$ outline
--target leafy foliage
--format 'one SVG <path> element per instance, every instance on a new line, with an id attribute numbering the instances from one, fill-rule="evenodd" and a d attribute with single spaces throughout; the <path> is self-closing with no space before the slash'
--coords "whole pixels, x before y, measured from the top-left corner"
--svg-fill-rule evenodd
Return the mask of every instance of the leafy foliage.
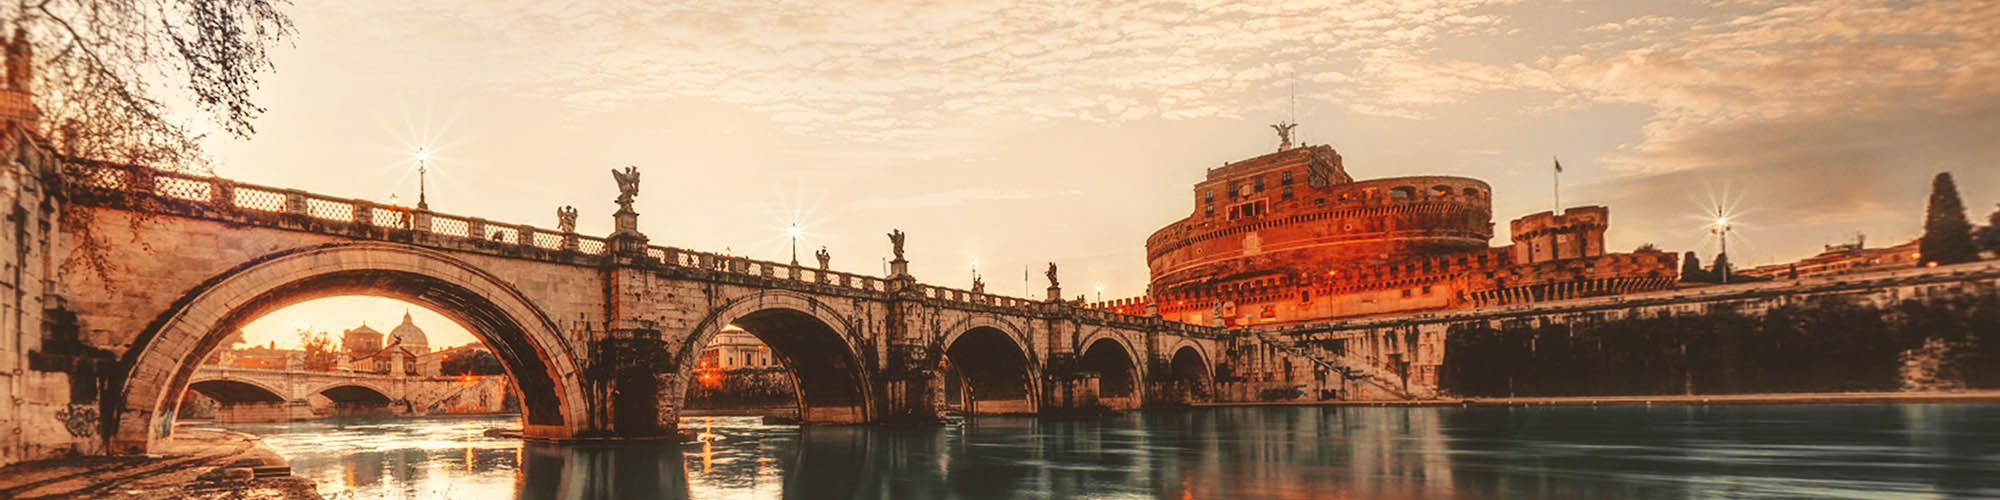
<path id="1" fill-rule="evenodd" d="M 449 356 L 440 362 L 441 373 L 445 375 L 457 376 L 468 375 L 504 375 L 506 372 L 499 359 L 491 353 L 483 350 L 475 350 L 468 354 Z"/>
<path id="2" fill-rule="evenodd" d="M 1440 379 L 1441 388 L 1453 394 L 1481 397 L 1700 394 L 1840 391 L 1888 391 L 1900 389 L 1902 354 L 1932 337 L 1967 346 L 1961 372 L 1972 387 L 2000 387 L 2000 298 L 1986 294 L 1924 300 L 1906 300 L 1883 309 L 1832 298 L 1774 308 L 1756 317 L 1718 306 L 1699 315 L 1672 315 L 1544 325 L 1514 324 L 1495 330 L 1454 331 L 1448 338 Z"/>
<path id="3" fill-rule="evenodd" d="M 2000 254 L 2000 206 L 1996 206 L 1996 210 L 1988 215 L 1987 224 L 1975 231 L 1973 235 L 1975 244 L 1984 250 Z"/>
<path id="4" fill-rule="evenodd" d="M 325 371 L 334 369 L 337 364 L 337 356 L 343 355 L 335 346 L 329 334 L 325 332 L 318 332 L 302 329 L 297 331 L 300 341 L 300 347 L 304 354 L 304 368 L 308 370 Z"/>

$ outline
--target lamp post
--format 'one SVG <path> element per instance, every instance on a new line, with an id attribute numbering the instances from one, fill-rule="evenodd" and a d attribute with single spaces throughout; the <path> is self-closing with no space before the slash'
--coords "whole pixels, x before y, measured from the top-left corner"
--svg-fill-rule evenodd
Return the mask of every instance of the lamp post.
<path id="1" fill-rule="evenodd" d="M 430 154 L 426 148 L 420 148 L 415 157 L 418 162 L 420 178 L 420 195 L 419 202 L 417 206 L 418 210 L 427 210 L 427 165 L 430 158 Z"/>
<path id="2" fill-rule="evenodd" d="M 1722 214 L 1719 207 L 1714 224 L 1709 231 L 1718 236 L 1720 244 L 1718 259 L 1721 263 L 1717 270 L 1721 283 L 1728 283 L 1730 267 L 1726 259 L 1727 249 L 1727 235 L 1732 228 L 1727 217 Z"/>
<path id="3" fill-rule="evenodd" d="M 1096 297 L 1096 301 L 1102 303 L 1102 297 L 1103 285 L 1100 284 L 1095 286 Z"/>
<path id="4" fill-rule="evenodd" d="M 788 235 L 791 241 L 791 265 L 795 267 L 799 265 L 797 258 L 797 241 L 801 231 L 796 223 L 792 223 L 788 229 Z"/>

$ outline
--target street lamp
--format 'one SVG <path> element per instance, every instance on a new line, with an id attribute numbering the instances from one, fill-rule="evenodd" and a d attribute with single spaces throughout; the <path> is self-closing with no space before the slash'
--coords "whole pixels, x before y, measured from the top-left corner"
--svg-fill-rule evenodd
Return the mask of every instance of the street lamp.
<path id="1" fill-rule="evenodd" d="M 792 223 L 787 230 L 791 243 L 791 265 L 795 267 L 799 265 L 797 258 L 797 240 L 801 233 L 800 229 L 796 223 Z"/>
<path id="2" fill-rule="evenodd" d="M 427 210 L 427 166 L 431 156 L 427 148 L 421 148 L 414 154 L 419 166 L 420 182 L 420 199 L 417 208 L 421 210 Z"/>
<path id="3" fill-rule="evenodd" d="M 1103 285 L 1100 284 L 1095 286 L 1096 296 L 1097 302 L 1102 302 L 1102 297 Z"/>
<path id="4" fill-rule="evenodd" d="M 1726 261 L 1728 233 L 1732 228 L 1727 217 L 1721 214 L 1721 210 L 1718 206 L 1716 220 L 1708 232 L 1717 235 L 1720 243 L 1720 249 L 1717 260 L 1722 262 L 1717 271 L 1721 283 L 1728 283 L 1728 278 L 1730 267 Z"/>

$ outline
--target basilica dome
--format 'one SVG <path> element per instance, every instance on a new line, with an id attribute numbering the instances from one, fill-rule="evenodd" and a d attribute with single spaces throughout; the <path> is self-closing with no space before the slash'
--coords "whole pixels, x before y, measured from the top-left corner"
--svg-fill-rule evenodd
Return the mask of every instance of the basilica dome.
<path id="1" fill-rule="evenodd" d="M 428 340 L 422 329 L 413 324 L 412 317 L 406 312 L 405 316 L 400 324 L 391 330 L 389 336 L 411 352 L 421 353 L 429 351 Z"/>

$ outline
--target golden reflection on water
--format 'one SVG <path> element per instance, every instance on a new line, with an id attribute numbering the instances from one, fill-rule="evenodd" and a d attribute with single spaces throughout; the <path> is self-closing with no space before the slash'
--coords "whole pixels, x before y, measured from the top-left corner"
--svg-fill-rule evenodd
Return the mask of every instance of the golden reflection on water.
<path id="1" fill-rule="evenodd" d="M 1850 407 L 1556 408 L 1264 408 L 1158 411 L 1094 419 L 982 417 L 939 428 L 763 425 L 755 417 L 689 418 L 682 428 L 701 429 L 701 444 L 565 446 L 466 436 L 493 422 L 459 425 L 411 420 L 363 428 L 302 427 L 290 433 L 256 431 L 291 461 L 298 473 L 347 498 L 653 498 L 1020 498 L 1497 498 L 1750 497 L 1989 496 L 1977 493 L 2000 491 L 2000 474 L 1987 459 L 2000 435 L 2000 405 L 1915 408 L 1859 405 Z M 466 468 L 448 465 L 462 454 Z"/>

